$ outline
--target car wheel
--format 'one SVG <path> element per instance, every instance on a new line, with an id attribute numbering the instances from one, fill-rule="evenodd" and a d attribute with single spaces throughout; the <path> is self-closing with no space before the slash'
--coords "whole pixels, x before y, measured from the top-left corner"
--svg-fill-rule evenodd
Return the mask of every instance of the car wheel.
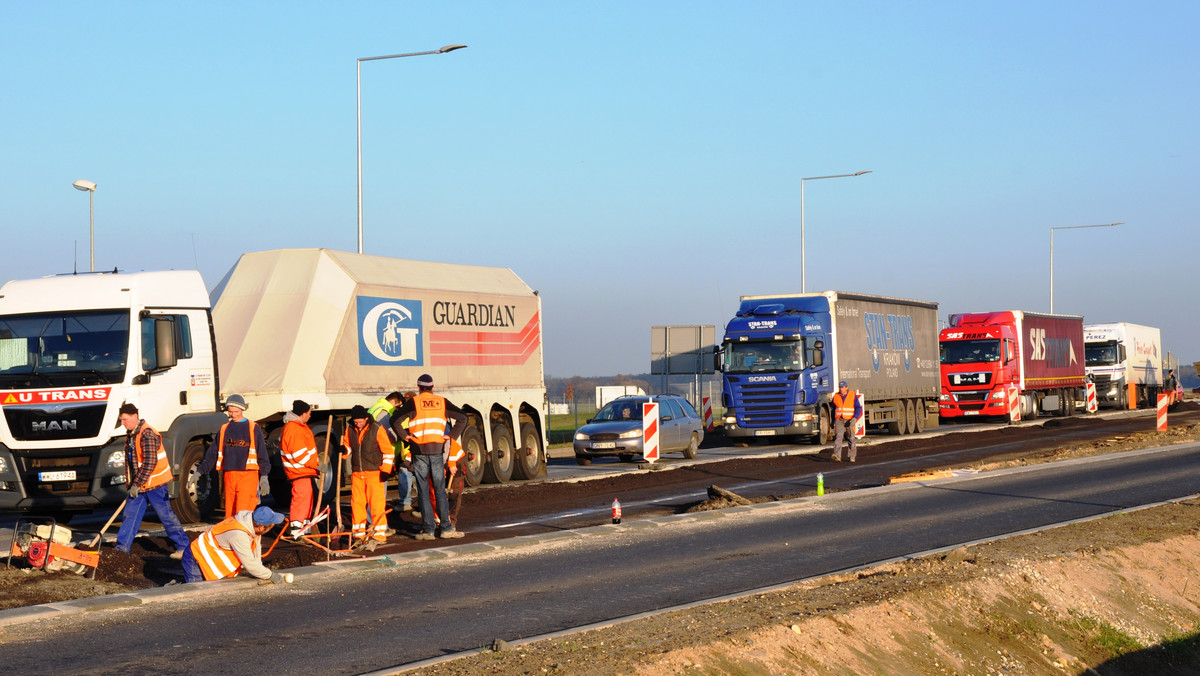
<path id="1" fill-rule="evenodd" d="M 464 468 L 464 478 L 467 485 L 472 487 L 480 485 L 484 478 L 484 462 L 487 455 L 480 431 L 473 426 L 467 426 L 460 438 L 460 443 L 464 450 L 464 458 L 461 464 Z"/>
<path id="2" fill-rule="evenodd" d="M 687 459 L 692 459 L 696 458 L 699 444 L 699 439 L 698 434 L 693 432 L 690 437 L 688 446 L 682 451 L 683 457 Z"/>
<path id="3" fill-rule="evenodd" d="M 178 478 L 177 497 L 172 500 L 172 509 L 182 523 L 198 523 L 216 509 L 220 496 L 218 472 L 214 471 L 204 474 L 198 473 L 198 468 L 204 458 L 206 449 L 205 444 L 199 440 L 194 440 L 185 448 Z"/>
<path id="4" fill-rule="evenodd" d="M 591 464 L 592 459 L 584 456 L 576 455 L 575 458 L 578 465 L 583 466 L 587 466 Z"/>
<path id="5" fill-rule="evenodd" d="M 524 422 L 520 427 L 520 442 L 514 464 L 513 471 L 513 476 L 518 479 L 533 479 L 540 475 L 544 468 L 545 458 L 542 451 L 541 438 L 533 424 Z"/>
<path id="6" fill-rule="evenodd" d="M 492 428 L 492 437 L 493 447 L 484 465 L 484 482 L 489 483 L 507 483 L 512 477 L 515 453 L 514 454 L 513 442 L 508 428 L 503 425 L 498 424 Z"/>

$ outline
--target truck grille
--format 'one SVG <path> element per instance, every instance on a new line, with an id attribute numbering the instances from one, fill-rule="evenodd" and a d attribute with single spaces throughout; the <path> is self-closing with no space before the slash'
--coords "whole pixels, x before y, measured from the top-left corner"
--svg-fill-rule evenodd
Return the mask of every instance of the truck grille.
<path id="1" fill-rule="evenodd" d="M 45 455 L 45 451 L 12 451 L 25 479 L 24 483 L 30 497 L 47 496 L 89 495 L 91 481 L 93 477 L 92 456 L 80 453 L 82 449 L 70 449 L 67 455 Z M 40 472 L 59 471 L 75 470 L 75 480 L 69 481 L 41 482 L 38 478 Z"/>
<path id="2" fill-rule="evenodd" d="M 985 402 L 990 392 L 986 391 L 965 391 L 954 393 L 955 401 L 959 403 L 970 402 Z"/>
<path id="3" fill-rule="evenodd" d="M 10 431 L 14 439 L 22 441 L 39 441 L 95 438 L 99 433 L 106 407 L 106 402 L 73 405 L 35 406 L 4 406 L 4 415 Z"/>
<path id="4" fill-rule="evenodd" d="M 791 382 L 780 383 L 734 383 L 735 400 L 738 404 L 738 424 L 742 427 L 776 427 L 790 425 L 792 416 L 792 407 L 789 401 Z"/>

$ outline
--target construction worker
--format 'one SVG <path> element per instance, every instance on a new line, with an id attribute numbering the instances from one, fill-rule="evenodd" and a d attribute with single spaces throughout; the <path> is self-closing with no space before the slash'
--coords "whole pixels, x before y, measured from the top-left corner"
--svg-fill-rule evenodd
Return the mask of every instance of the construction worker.
<path id="1" fill-rule="evenodd" d="M 841 454 L 843 433 L 847 436 L 849 445 L 848 460 L 852 463 L 856 462 L 857 452 L 855 430 L 857 426 L 857 421 L 862 415 L 862 409 L 855 392 L 850 390 L 846 381 L 841 381 L 837 392 L 832 397 L 831 404 L 833 408 L 835 425 L 833 457 L 834 461 L 841 461 Z"/>
<path id="2" fill-rule="evenodd" d="M 393 428 L 399 438 L 411 444 L 413 472 L 416 483 L 422 521 L 422 530 L 415 538 L 419 540 L 431 540 L 435 538 L 436 523 L 434 509 L 436 505 L 436 517 L 443 525 L 440 538 L 460 538 L 464 535 L 450 524 L 446 494 L 443 454 L 446 438 L 457 440 L 466 426 L 467 417 L 458 407 L 439 395 L 433 393 L 434 380 L 430 374 L 424 374 L 417 380 L 419 394 L 404 403 L 393 415 Z M 409 422 L 406 430 L 399 424 L 405 420 Z M 430 500 L 430 486 L 435 490 Z"/>
<path id="3" fill-rule="evenodd" d="M 443 457 L 445 465 L 446 491 L 449 501 L 447 508 L 450 518 L 448 523 L 457 531 L 457 517 L 463 491 L 465 487 L 464 476 L 459 469 L 460 462 L 465 456 L 465 452 L 458 440 L 447 437 L 444 447 Z M 436 496 L 434 486 L 430 483 L 430 501 L 436 504 Z M 435 524 L 440 528 L 441 522 L 435 509 Z"/>
<path id="4" fill-rule="evenodd" d="M 348 459 L 351 472 L 352 502 L 352 537 L 356 542 L 371 537 L 366 547 L 373 550 L 376 543 L 386 542 L 388 527 L 386 519 L 386 504 L 383 477 L 391 473 L 393 465 L 393 457 L 389 451 L 392 446 L 390 437 L 371 417 L 366 408 L 356 404 L 351 411 L 352 427 L 347 428 L 342 437 L 342 457 Z M 372 523 L 368 524 L 368 506 Z"/>
<path id="5" fill-rule="evenodd" d="M 393 392 L 381 398 L 367 409 L 371 416 L 387 433 L 392 442 L 392 452 L 394 458 L 399 458 L 395 463 L 399 464 L 397 475 L 397 484 L 398 494 L 401 500 L 400 508 L 404 511 L 410 511 L 412 498 L 411 492 L 412 484 L 412 472 L 402 464 L 403 458 L 409 455 L 410 451 L 405 443 L 398 438 L 392 428 L 392 416 L 398 406 L 403 403 L 404 397 L 398 392 Z"/>
<path id="6" fill-rule="evenodd" d="M 311 415 L 311 405 L 301 400 L 294 400 L 291 411 L 284 415 L 284 425 L 280 443 L 281 459 L 286 477 L 291 485 L 291 499 L 289 513 L 290 524 L 289 537 L 297 538 L 312 517 L 319 465 L 319 459 L 314 435 L 308 425 Z"/>
<path id="7" fill-rule="evenodd" d="M 216 444 L 210 445 L 198 470 L 202 474 L 215 470 L 222 471 L 225 513 L 227 517 L 242 511 L 253 510 L 259 505 L 259 495 L 266 495 L 269 491 L 268 475 L 271 467 L 262 430 L 258 424 L 246 418 L 244 414 L 248 407 L 244 398 L 238 394 L 228 396 L 224 407 L 231 421 L 221 426 Z"/>
<path id="8" fill-rule="evenodd" d="M 194 541 L 181 558 L 186 582 L 190 583 L 235 577 L 242 568 L 251 576 L 260 580 L 276 583 L 292 583 L 292 574 L 272 572 L 261 563 L 261 537 L 276 525 L 284 524 L 286 516 L 263 506 L 250 511 L 242 511 L 218 523 Z"/>
<path id="9" fill-rule="evenodd" d="M 174 479 L 162 443 L 161 435 L 140 418 L 138 408 L 129 402 L 119 408 L 119 420 L 128 432 L 125 445 L 127 488 L 128 496 L 125 503 L 124 516 L 118 531 L 116 549 L 128 553 L 139 530 L 148 503 L 154 510 L 176 549 L 169 557 L 179 560 L 191 543 L 171 507 L 169 500 L 168 485 Z"/>

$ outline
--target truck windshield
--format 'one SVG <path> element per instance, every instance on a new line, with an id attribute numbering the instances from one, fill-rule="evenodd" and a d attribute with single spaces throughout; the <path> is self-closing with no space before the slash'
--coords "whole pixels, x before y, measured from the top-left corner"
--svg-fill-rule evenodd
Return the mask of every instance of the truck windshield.
<path id="1" fill-rule="evenodd" d="M 1000 361 L 1000 341 L 995 339 L 946 341 L 940 343 L 940 364 L 968 364 L 973 363 L 996 362 Z"/>
<path id="2" fill-rule="evenodd" d="M 127 310 L 70 312 L 6 316 L 0 317 L 0 390 L 118 383 L 122 381 L 126 368 L 129 339 L 129 315 Z"/>
<path id="3" fill-rule="evenodd" d="M 726 343 L 724 371 L 728 373 L 783 372 L 799 372 L 805 368 L 803 356 L 803 343 L 799 341 L 775 342 Z"/>
<path id="4" fill-rule="evenodd" d="M 1115 343 L 1104 343 L 1102 344 L 1088 344 L 1085 348 L 1085 362 L 1086 366 L 1099 366 L 1112 365 L 1118 363 L 1117 352 L 1117 347 Z"/>

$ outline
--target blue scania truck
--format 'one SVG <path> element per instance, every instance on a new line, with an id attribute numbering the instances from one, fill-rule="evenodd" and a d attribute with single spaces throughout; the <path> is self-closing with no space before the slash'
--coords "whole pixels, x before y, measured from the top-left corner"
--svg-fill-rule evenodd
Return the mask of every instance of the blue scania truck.
<path id="1" fill-rule="evenodd" d="M 841 380 L 864 396 L 864 418 L 868 428 L 882 427 L 895 434 L 917 433 L 938 423 L 939 376 L 937 303 L 835 291 L 816 293 L 741 297 L 737 315 L 728 322 L 717 359 L 723 375 L 722 398 L 726 411 L 722 426 L 728 438 L 806 438 L 816 445 L 832 440 L 831 398 Z"/>

